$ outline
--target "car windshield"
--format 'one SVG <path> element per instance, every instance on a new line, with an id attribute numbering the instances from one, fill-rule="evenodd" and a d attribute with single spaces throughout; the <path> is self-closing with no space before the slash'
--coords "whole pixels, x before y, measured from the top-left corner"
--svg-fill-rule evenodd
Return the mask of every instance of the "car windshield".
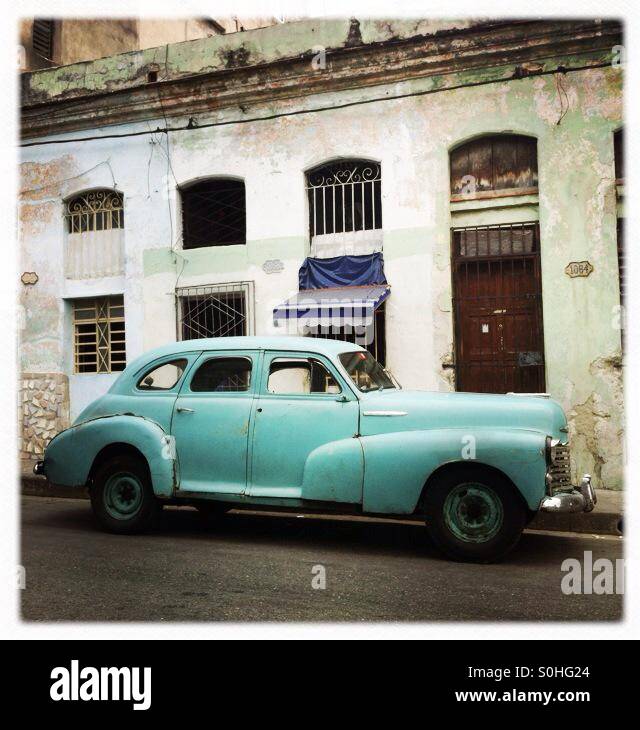
<path id="1" fill-rule="evenodd" d="M 343 366 L 353 381 L 360 391 L 365 392 L 387 389 L 395 389 L 396 385 L 391 375 L 369 352 L 360 351 L 341 353 L 339 357 Z"/>

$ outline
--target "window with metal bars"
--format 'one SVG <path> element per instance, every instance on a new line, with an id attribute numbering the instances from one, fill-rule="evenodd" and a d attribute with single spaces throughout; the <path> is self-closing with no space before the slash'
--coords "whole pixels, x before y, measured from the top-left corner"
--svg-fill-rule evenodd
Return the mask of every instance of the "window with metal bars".
<path id="1" fill-rule="evenodd" d="M 246 216 L 245 185 L 243 181 L 228 179 L 210 179 L 181 188 L 183 236 L 183 245 L 185 249 L 246 243 Z"/>
<path id="2" fill-rule="evenodd" d="M 313 254 L 326 256 L 369 253 L 381 249 L 381 238 L 373 232 L 382 230 L 381 164 L 363 160 L 349 159 L 318 166 L 306 174 L 306 184 L 308 199 L 310 236 Z"/>
<path id="3" fill-rule="evenodd" d="M 65 202 L 65 212 L 66 244 L 65 249 L 65 274 L 68 279 L 79 279 L 120 275 L 124 273 L 124 208 L 123 193 L 109 189 L 95 189 L 73 197 Z"/>
<path id="4" fill-rule="evenodd" d="M 54 38 L 55 24 L 53 20 L 39 19 L 34 19 L 32 30 L 32 47 L 34 53 L 48 61 L 53 61 L 54 46 L 53 48 Z"/>
<path id="5" fill-rule="evenodd" d="M 373 323 L 369 327 L 348 325 L 338 327 L 330 326 L 325 327 L 319 326 L 306 328 L 306 335 L 314 337 L 338 340 L 359 345 L 366 348 L 381 365 L 386 365 L 386 337 L 385 314 L 385 307 L 383 303 L 374 313 Z"/>
<path id="6" fill-rule="evenodd" d="M 493 135 L 475 139 L 452 150 L 450 154 L 450 173 L 451 195 L 452 199 L 528 193 L 536 193 L 538 188 L 537 145 L 536 139 L 520 135 Z"/>
<path id="7" fill-rule="evenodd" d="M 531 223 L 520 223 L 518 224 L 472 227 L 453 229 L 454 259 L 472 259 L 489 257 L 521 256 L 539 253 L 539 229 L 537 224 Z"/>
<path id="8" fill-rule="evenodd" d="M 80 233 L 124 228 L 124 213 L 123 194 L 110 189 L 96 189 L 76 196 L 68 200 L 65 207 L 65 217 L 68 233 Z"/>
<path id="9" fill-rule="evenodd" d="M 180 340 L 220 337 L 252 335 L 253 327 L 252 315 L 253 309 L 253 282 L 242 282 L 241 283 L 207 286 L 185 287 L 176 290 L 178 310 L 178 336 Z"/>
<path id="10" fill-rule="evenodd" d="M 74 357 L 74 373 L 107 373 L 121 371 L 126 367 L 124 300 L 122 295 L 93 298 L 73 301 Z"/>

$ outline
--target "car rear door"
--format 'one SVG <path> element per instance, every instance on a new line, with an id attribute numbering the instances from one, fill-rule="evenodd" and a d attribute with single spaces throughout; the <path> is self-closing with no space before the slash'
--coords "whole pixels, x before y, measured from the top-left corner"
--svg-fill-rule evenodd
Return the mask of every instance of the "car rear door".
<path id="1" fill-rule="evenodd" d="M 247 456 L 250 425 L 256 378 L 260 356 L 259 352 L 205 351 L 191 369 L 181 389 L 175 404 L 172 425 L 178 461 L 179 491 L 230 494 L 244 494 L 247 482 Z"/>

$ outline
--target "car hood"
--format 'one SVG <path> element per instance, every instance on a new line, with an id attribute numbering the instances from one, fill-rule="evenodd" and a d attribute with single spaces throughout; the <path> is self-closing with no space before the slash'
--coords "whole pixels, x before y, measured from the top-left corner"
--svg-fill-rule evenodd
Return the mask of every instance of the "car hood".
<path id="1" fill-rule="evenodd" d="M 391 431 L 441 428 L 510 428 L 536 431 L 564 442 L 568 441 L 567 422 L 563 409 L 557 402 L 546 396 L 500 395 L 465 393 L 444 393 L 404 390 L 386 390 L 362 394 L 361 401 L 361 435 L 370 435 Z"/>

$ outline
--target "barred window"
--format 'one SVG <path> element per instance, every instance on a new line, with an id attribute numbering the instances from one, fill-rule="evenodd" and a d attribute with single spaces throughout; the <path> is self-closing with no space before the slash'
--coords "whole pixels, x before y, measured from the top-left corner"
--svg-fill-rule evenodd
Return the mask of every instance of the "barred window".
<path id="1" fill-rule="evenodd" d="M 327 256 L 370 253 L 381 249 L 382 210 L 381 167 L 378 163 L 355 159 L 347 159 L 319 166 L 307 172 L 306 183 L 309 207 L 309 225 L 313 256 Z"/>
<path id="2" fill-rule="evenodd" d="M 65 216 L 68 233 L 80 233 L 92 231 L 101 231 L 113 229 L 120 229 L 124 227 L 124 220 L 123 197 L 122 193 L 108 189 L 100 189 L 87 192 L 72 198 L 67 202 Z"/>
<path id="3" fill-rule="evenodd" d="M 240 244 L 246 244 L 246 215 L 245 186 L 243 181 L 228 179 L 210 179 L 181 189 L 183 234 L 183 248 L 187 249 L 201 247 Z"/>
<path id="4" fill-rule="evenodd" d="M 178 338 L 182 340 L 219 337 L 252 335 L 254 330 L 253 313 L 253 282 L 239 282 L 207 286 L 183 287 L 176 289 L 178 324 Z"/>
<path id="5" fill-rule="evenodd" d="M 536 139 L 520 135 L 504 135 L 486 136 L 473 140 L 454 149 L 450 155 L 451 196 L 454 200 L 457 196 L 480 197 L 489 197 L 496 194 L 533 193 L 537 192 L 538 182 L 537 155 L 537 143 Z"/>
<path id="6" fill-rule="evenodd" d="M 123 193 L 108 189 L 96 189 L 73 197 L 65 203 L 66 244 L 65 253 L 65 276 L 71 279 L 92 278 L 122 275 L 124 271 L 124 214 Z"/>
<path id="7" fill-rule="evenodd" d="M 74 349 L 75 373 L 107 373 L 125 370 L 126 362 L 124 304 L 123 295 L 86 299 L 80 299 L 73 302 Z"/>

